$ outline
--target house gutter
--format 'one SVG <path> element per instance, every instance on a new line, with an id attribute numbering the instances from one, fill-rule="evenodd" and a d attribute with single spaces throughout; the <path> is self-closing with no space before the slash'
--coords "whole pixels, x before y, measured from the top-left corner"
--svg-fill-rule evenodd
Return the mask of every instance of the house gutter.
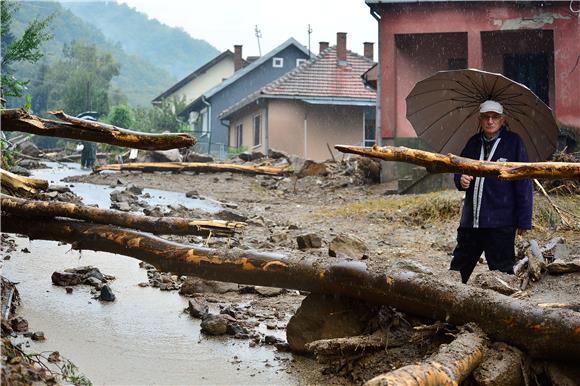
<path id="1" fill-rule="evenodd" d="M 201 100 L 207 107 L 208 109 L 208 133 L 209 131 L 208 140 L 208 155 L 211 155 L 211 148 L 212 130 L 213 132 L 211 125 L 212 121 L 211 110 L 211 105 L 206 99 L 205 95 L 202 95 Z"/>

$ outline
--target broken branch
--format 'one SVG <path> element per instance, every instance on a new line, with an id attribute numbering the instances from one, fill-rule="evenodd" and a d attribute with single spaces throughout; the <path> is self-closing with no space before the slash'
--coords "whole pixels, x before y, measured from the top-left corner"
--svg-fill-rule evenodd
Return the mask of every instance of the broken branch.
<path id="1" fill-rule="evenodd" d="M 245 223 L 216 220 L 194 220 L 178 217 L 154 217 L 134 214 L 108 209 L 103 209 L 70 203 L 40 201 L 23 199 L 0 194 L 0 202 L 2 211 L 13 214 L 28 217 L 64 217 L 92 222 L 100 224 L 109 224 L 159 234 L 198 235 L 206 237 L 210 235 L 216 236 L 229 237 L 244 227 Z"/>
<path id="2" fill-rule="evenodd" d="M 48 182 L 47 180 L 31 178 L 18 175 L 0 168 L 0 184 L 3 191 L 9 193 L 18 195 L 24 193 L 24 194 L 28 193 L 32 194 L 36 193 L 40 190 L 46 190 L 48 187 Z"/>
<path id="3" fill-rule="evenodd" d="M 244 165 L 234 164 L 207 163 L 199 162 L 162 162 L 160 163 L 141 163 L 111 164 L 105 165 L 95 168 L 96 172 L 107 170 L 114 171 L 136 171 L 147 172 L 162 171 L 181 172 L 185 171 L 208 172 L 231 172 L 251 174 L 280 175 L 284 175 L 289 172 L 288 168 L 265 166 Z"/>
<path id="4" fill-rule="evenodd" d="M 7 131 L 18 131 L 40 135 L 98 142 L 119 146 L 148 150 L 166 150 L 193 146 L 196 142 L 195 138 L 185 133 L 174 134 L 157 134 L 137 132 L 98 122 L 85 120 L 69 116 L 60 111 L 50 113 L 66 122 L 62 122 L 41 118 L 27 113 L 23 108 L 1 110 L 2 130 Z"/>
<path id="5" fill-rule="evenodd" d="M 580 179 L 580 163 L 558 162 L 538 162 L 534 163 L 512 162 L 495 162 L 474 160 L 450 154 L 446 155 L 408 148 L 387 146 L 383 147 L 375 146 L 368 148 L 356 146 L 335 145 L 336 150 L 346 153 L 350 153 L 390 161 L 397 161 L 410 163 L 425 167 L 429 173 L 454 173 L 485 177 L 495 177 L 501 180 L 513 180 L 529 178 L 548 179 Z"/>

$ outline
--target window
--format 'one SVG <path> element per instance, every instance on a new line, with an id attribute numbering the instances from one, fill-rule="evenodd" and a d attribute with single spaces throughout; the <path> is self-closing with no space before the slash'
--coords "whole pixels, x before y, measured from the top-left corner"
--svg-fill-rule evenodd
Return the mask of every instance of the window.
<path id="1" fill-rule="evenodd" d="M 257 114 L 259 115 L 254 116 L 253 131 L 253 146 L 257 146 L 261 144 L 261 114 Z"/>
<path id="2" fill-rule="evenodd" d="M 284 59 L 279 57 L 275 57 L 274 59 L 273 57 L 273 67 L 278 68 L 282 68 L 284 64 Z"/>
<path id="3" fill-rule="evenodd" d="M 307 60 L 302 58 L 298 58 L 297 60 L 296 58 L 296 65 L 297 67 L 301 65 L 307 61 Z"/>
<path id="4" fill-rule="evenodd" d="M 205 108 L 195 117 L 195 120 L 193 124 L 194 133 L 196 133 L 199 135 L 204 135 L 208 133 L 209 129 L 209 123 L 208 110 L 209 109 Z"/>
<path id="5" fill-rule="evenodd" d="M 243 145 L 243 123 L 242 125 L 241 123 L 236 126 L 236 147 L 239 148 Z"/>
<path id="6" fill-rule="evenodd" d="M 376 112 L 374 108 L 365 109 L 363 121 L 364 127 L 364 146 L 369 147 L 374 145 L 376 140 Z"/>

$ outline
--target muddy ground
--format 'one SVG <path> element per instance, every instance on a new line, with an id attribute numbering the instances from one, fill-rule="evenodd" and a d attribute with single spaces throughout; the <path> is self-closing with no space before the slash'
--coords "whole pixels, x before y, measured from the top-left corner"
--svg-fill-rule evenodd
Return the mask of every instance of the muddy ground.
<path id="1" fill-rule="evenodd" d="M 346 257 L 363 260 L 372 271 L 385 272 L 394 264 L 414 270 L 427 271 L 441 279 L 459 281 L 459 276 L 449 271 L 448 267 L 455 244 L 456 231 L 463 194 L 453 190 L 412 196 L 386 195 L 390 188 L 387 184 L 372 183 L 351 173 L 331 173 L 325 176 L 290 177 L 257 176 L 229 173 L 215 173 L 119 172 L 95 174 L 68 178 L 69 184 L 76 181 L 122 187 L 129 185 L 187 193 L 222 202 L 225 210 L 217 218 L 244 221 L 248 224 L 243 233 L 231 239 L 211 238 L 205 241 L 210 247 L 233 246 L 256 250 L 281 252 L 289 256 L 298 254 L 314 256 L 321 260 L 335 260 L 329 254 L 329 245 L 336 236 L 343 234 L 355 236 L 362 240 L 367 249 L 363 256 Z M 449 336 L 440 335 L 416 344 L 401 344 L 378 355 L 366 356 L 349 362 L 317 363 L 314 359 L 296 355 L 295 360 L 287 362 L 287 371 L 299 372 L 306 383 L 341 384 L 357 384 L 383 372 L 420 360 L 437 349 L 438 344 L 449 341 Z M 267 297 L 236 292 L 206 296 L 206 300 L 220 303 L 225 308 L 250 300 L 253 312 L 273 321 L 271 328 L 283 329 L 304 298 L 304 294 L 293 292 Z M 577 228 L 560 226 L 557 217 L 545 199 L 536 192 L 535 229 L 525 235 L 525 239 L 536 239 L 542 246 L 555 237 L 562 237 L 572 256 L 577 256 L 580 249 L 580 233 Z M 580 296 L 580 274 L 574 273 L 558 276 L 544 274 L 541 280 L 528 286 L 523 296 L 535 303 L 577 303 Z M 555 197 L 558 205 L 573 213 L 576 223 L 580 215 L 579 196 Z M 298 249 L 297 236 L 316 234 L 321 240 L 321 246 L 304 250 Z M 210 219 L 213 215 L 196 210 L 173 207 L 170 214 Z M 485 278 L 476 281 L 475 276 L 489 272 L 483 261 L 475 270 L 469 285 L 481 285 Z M 182 242 L 201 242 L 200 238 L 171 236 L 170 239 Z M 414 320 L 412 315 L 402 317 L 413 325 L 427 324 L 435 321 Z M 515 288 L 518 284 L 514 277 L 502 277 Z M 407 338 L 403 335 L 398 337 L 403 341 Z"/>

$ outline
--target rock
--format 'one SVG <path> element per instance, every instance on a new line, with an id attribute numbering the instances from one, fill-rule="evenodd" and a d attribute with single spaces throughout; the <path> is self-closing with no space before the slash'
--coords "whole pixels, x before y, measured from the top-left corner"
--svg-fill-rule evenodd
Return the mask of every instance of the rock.
<path id="1" fill-rule="evenodd" d="M 130 184 L 126 186 L 125 191 L 138 195 L 142 194 L 143 190 L 143 188 L 135 185 L 134 184 Z"/>
<path id="2" fill-rule="evenodd" d="M 557 386 L 577 386 L 580 379 L 580 370 L 577 365 L 553 362 L 545 363 L 545 373 L 547 377 L 546 384 Z"/>
<path id="3" fill-rule="evenodd" d="M 11 318 L 10 325 L 11 327 L 14 332 L 24 332 L 28 331 L 28 324 L 27 320 L 22 317 L 19 316 L 12 319 Z"/>
<path id="4" fill-rule="evenodd" d="M 302 166 L 298 171 L 297 176 L 301 177 L 314 176 L 324 176 L 328 175 L 328 170 L 325 164 L 316 162 L 311 160 L 306 160 Z"/>
<path id="5" fill-rule="evenodd" d="M 54 351 L 47 357 L 48 362 L 52 363 L 56 363 L 61 361 L 60 353 L 58 351 Z"/>
<path id="6" fill-rule="evenodd" d="M 281 288 L 269 287 L 259 286 L 255 286 L 254 288 L 256 293 L 257 293 L 262 296 L 267 297 L 273 297 L 285 293 L 285 289 Z"/>
<path id="7" fill-rule="evenodd" d="M 322 245 L 322 240 L 318 235 L 314 234 L 307 234 L 303 235 L 297 236 L 296 242 L 297 240 L 298 248 L 301 250 L 312 248 L 320 248 Z"/>
<path id="8" fill-rule="evenodd" d="M 184 162 L 194 162 L 207 163 L 214 162 L 214 160 L 211 156 L 204 154 L 200 154 L 193 152 L 189 152 L 184 158 Z"/>
<path id="9" fill-rule="evenodd" d="M 54 191 L 60 193 L 72 193 L 69 187 L 62 185 L 51 185 L 48 187 L 48 191 Z"/>
<path id="10" fill-rule="evenodd" d="M 246 222 L 249 218 L 245 216 L 230 210 L 222 210 L 220 211 L 214 215 L 217 219 L 225 221 Z"/>
<path id="11" fill-rule="evenodd" d="M 363 259 L 368 257 L 368 248 L 364 242 L 359 238 L 353 235 L 341 233 L 332 240 L 329 245 L 329 256 L 336 257 L 346 256 L 355 259 Z"/>
<path id="12" fill-rule="evenodd" d="M 50 191 L 46 193 L 43 195 L 49 198 L 53 198 L 53 199 L 57 197 L 59 193 L 56 191 Z"/>
<path id="13" fill-rule="evenodd" d="M 365 157 L 358 157 L 356 165 L 357 165 L 357 170 L 361 176 L 373 182 L 380 182 L 381 172 L 381 165 L 380 161 L 371 158 Z"/>
<path id="14" fill-rule="evenodd" d="M 345 297 L 328 295 L 310 294 L 305 298 L 297 311 L 290 320 L 287 326 L 287 340 L 293 352 L 305 352 L 305 344 L 318 340 L 353 336 L 363 334 L 369 323 L 377 313 L 375 308 L 361 301 Z"/>
<path id="15" fill-rule="evenodd" d="M 31 339 L 34 341 L 41 341 L 46 340 L 46 338 L 44 332 L 40 331 L 39 331 L 32 333 Z"/>
<path id="16" fill-rule="evenodd" d="M 69 272 L 56 271 L 52 273 L 51 279 L 53 284 L 59 286 L 65 286 L 65 287 L 77 285 L 83 282 L 83 278 L 81 274 Z"/>
<path id="17" fill-rule="evenodd" d="M 264 158 L 265 157 L 263 153 L 259 152 L 244 152 L 237 155 L 239 156 L 237 157 L 246 162 L 248 162 Z"/>
<path id="18" fill-rule="evenodd" d="M 266 335 L 264 338 L 264 343 L 268 345 L 273 345 L 286 343 L 283 340 L 272 335 Z"/>
<path id="19" fill-rule="evenodd" d="M 524 384 L 522 372 L 522 362 L 524 359 L 522 352 L 515 348 L 504 343 L 496 342 L 490 348 L 487 352 L 482 363 L 473 371 L 473 375 L 476 385 L 481 386 L 518 386 Z"/>
<path id="20" fill-rule="evenodd" d="M 171 149 L 169 150 L 142 151 L 140 151 L 137 160 L 139 162 L 182 162 L 183 158 L 180 153 L 178 149 Z"/>
<path id="21" fill-rule="evenodd" d="M 187 309 L 190 315 L 195 318 L 201 318 L 206 314 L 207 314 L 209 310 L 208 305 L 204 298 L 200 297 L 195 297 L 189 300 L 189 305 Z"/>
<path id="22" fill-rule="evenodd" d="M 217 314 L 219 315 L 211 314 L 206 314 L 201 323 L 201 331 L 206 334 L 211 335 L 226 335 L 228 328 L 228 324 L 233 321 L 236 321 L 231 316 L 223 314 Z"/>
<path id="23" fill-rule="evenodd" d="M 31 174 L 28 170 L 23 167 L 19 166 L 12 166 L 9 170 L 10 172 L 23 176 L 30 176 Z"/>
<path id="24" fill-rule="evenodd" d="M 288 237 L 287 233 L 274 233 L 276 234 L 272 234 L 269 238 L 269 241 L 276 243 L 280 243 L 285 241 L 289 238 Z"/>
<path id="25" fill-rule="evenodd" d="M 16 149 L 21 153 L 27 155 L 33 156 L 36 157 L 40 155 L 42 153 L 40 149 L 32 142 L 28 140 L 27 140 L 17 145 Z"/>
<path id="26" fill-rule="evenodd" d="M 229 283 L 205 280 L 195 277 L 188 277 L 182 284 L 180 289 L 179 294 L 186 296 L 190 296 L 196 293 L 213 293 L 222 294 L 228 292 L 234 292 L 238 290 L 238 285 L 234 283 Z"/>
<path id="27" fill-rule="evenodd" d="M 285 153 L 281 151 L 272 149 L 269 149 L 268 152 L 268 157 L 272 159 L 281 159 L 279 158 L 289 159 L 288 155 Z"/>
<path id="28" fill-rule="evenodd" d="M 112 202 L 111 204 L 111 208 L 114 209 L 116 209 L 122 211 L 131 211 L 131 206 L 129 203 L 125 202 Z"/>
<path id="29" fill-rule="evenodd" d="M 103 285 L 103 282 L 95 277 L 89 276 L 90 277 L 86 277 L 83 281 L 83 284 L 89 285 L 96 288 L 96 289 L 100 289 Z"/>
<path id="30" fill-rule="evenodd" d="M 104 285 L 101 289 L 100 295 L 99 296 L 99 300 L 103 301 L 107 301 L 110 302 L 115 301 L 116 298 L 110 287 L 108 285 Z"/>
<path id="31" fill-rule="evenodd" d="M 546 266 L 547 271 L 551 274 L 562 274 L 567 273 L 580 272 L 580 259 L 574 259 L 576 260 L 568 261 L 556 260 Z"/>
<path id="32" fill-rule="evenodd" d="M 192 190 L 185 193 L 186 197 L 191 198 L 198 198 L 199 196 L 199 194 L 197 190 Z"/>
<path id="33" fill-rule="evenodd" d="M 277 342 L 279 343 L 275 343 L 274 345 L 277 350 L 281 352 L 290 352 L 291 350 L 290 345 L 286 342 Z"/>
<path id="34" fill-rule="evenodd" d="M 67 294 L 72 294 L 73 292 L 73 287 L 66 287 L 65 289 Z"/>
<path id="35" fill-rule="evenodd" d="M 392 265 L 392 269 L 404 271 L 411 271 L 417 273 L 432 275 L 433 271 L 429 268 L 423 265 L 418 262 L 410 260 L 401 260 L 396 262 Z"/>

